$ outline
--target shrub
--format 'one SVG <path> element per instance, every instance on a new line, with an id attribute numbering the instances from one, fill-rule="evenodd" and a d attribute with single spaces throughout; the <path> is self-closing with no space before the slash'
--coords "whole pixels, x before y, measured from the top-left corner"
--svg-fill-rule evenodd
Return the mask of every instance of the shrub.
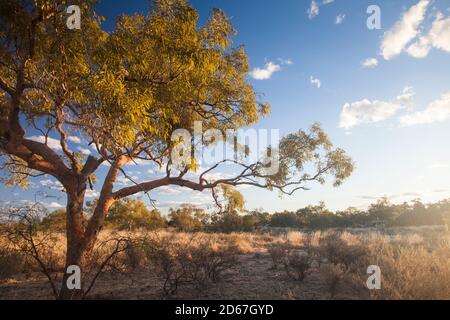
<path id="1" fill-rule="evenodd" d="M 237 259 L 237 248 L 233 246 L 229 246 L 218 248 L 213 246 L 209 240 L 206 241 L 191 247 L 186 260 L 182 261 L 183 266 L 187 273 L 187 278 L 195 284 L 199 288 L 204 287 L 208 281 L 216 282 L 221 280 L 224 272 L 236 265 Z"/>
<path id="2" fill-rule="evenodd" d="M 243 217 L 236 212 L 237 211 L 232 211 L 230 212 L 225 212 L 215 217 L 215 229 L 219 232 L 225 233 L 238 232 L 243 231 L 244 227 L 243 226 Z"/>
<path id="3" fill-rule="evenodd" d="M 189 206 L 184 206 L 175 210 L 171 209 L 169 213 L 169 225 L 181 231 L 190 232 L 194 231 L 198 231 L 206 225 L 208 221 L 208 217 L 204 210 L 202 209 Z"/>
<path id="4" fill-rule="evenodd" d="M 284 260 L 284 267 L 288 276 L 294 280 L 299 281 L 303 281 L 306 276 L 312 269 L 312 262 L 314 261 L 312 256 L 307 253 L 296 250 L 297 251 L 292 251 L 287 253 Z"/>
<path id="5" fill-rule="evenodd" d="M 61 232 L 65 231 L 66 227 L 66 210 L 64 209 L 60 209 L 51 213 L 47 216 L 43 218 L 41 224 L 43 228 L 46 228 Z"/>
<path id="6" fill-rule="evenodd" d="M 180 285 L 187 284 L 193 284 L 197 289 L 201 289 L 209 282 L 216 282 L 221 280 L 224 272 L 236 265 L 238 249 L 234 246 L 230 246 L 218 247 L 213 237 L 204 236 L 197 238 L 193 236 L 188 239 L 183 241 L 178 241 L 172 237 L 165 237 L 159 240 L 151 254 L 152 261 L 155 266 L 158 276 L 162 278 L 163 282 L 163 294 L 172 296 L 176 294 Z"/>
<path id="7" fill-rule="evenodd" d="M 25 258 L 20 254 L 18 252 L 9 250 L 5 248 L 0 248 L 0 281 L 10 278 L 16 274 L 21 272 L 23 270 L 25 263 Z"/>
<path id="8" fill-rule="evenodd" d="M 286 244 L 282 243 L 283 244 L 270 244 L 267 249 L 270 256 L 272 260 L 273 265 L 272 268 L 275 269 L 283 265 L 287 255 L 290 249 L 290 246 Z"/>
<path id="9" fill-rule="evenodd" d="M 291 279 L 298 281 L 303 281 L 308 274 L 319 269 L 320 265 L 320 259 L 311 243 L 311 237 L 309 236 L 303 240 L 302 248 L 300 249 L 288 243 L 272 244 L 268 246 L 268 251 L 271 257 L 273 264 L 273 269 L 283 266 L 286 273 Z"/>
<path id="10" fill-rule="evenodd" d="M 284 212 L 277 213 L 273 214 L 271 218 L 270 225 L 272 227 L 279 227 L 288 228 L 288 227 L 292 228 L 299 227 L 300 223 L 297 215 L 293 212 L 284 211 Z"/>
<path id="11" fill-rule="evenodd" d="M 365 255 L 364 248 L 357 244 L 350 245 L 342 239 L 342 234 L 337 232 L 329 232 L 319 239 L 319 248 L 320 254 L 324 257 L 331 263 L 336 265 L 340 265 L 347 271 L 355 267 L 355 263 Z"/>
<path id="12" fill-rule="evenodd" d="M 421 246 L 407 246 L 388 243 L 384 241 L 371 241 L 367 246 L 367 255 L 364 261 L 365 265 L 373 264 L 380 267 L 382 274 L 382 290 L 371 290 L 371 297 L 377 299 L 399 299 L 403 300 L 414 299 L 450 299 L 450 254 L 448 248 L 448 243 L 444 245 L 437 245 L 432 251 L 428 250 Z"/>

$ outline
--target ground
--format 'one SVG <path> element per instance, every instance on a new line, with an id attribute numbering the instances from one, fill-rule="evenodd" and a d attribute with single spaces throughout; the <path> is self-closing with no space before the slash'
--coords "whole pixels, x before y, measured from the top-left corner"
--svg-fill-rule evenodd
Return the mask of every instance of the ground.
<path id="1" fill-rule="evenodd" d="M 346 276 L 339 281 L 333 295 L 330 286 L 330 278 L 329 267 L 333 264 L 326 258 L 320 257 L 321 267 L 310 269 L 303 281 L 294 280 L 288 276 L 283 266 L 274 267 L 274 263 L 268 248 L 275 245 L 283 245 L 298 246 L 299 253 L 303 251 L 300 244 L 304 241 L 305 233 L 293 231 L 281 235 L 253 234 L 212 235 L 218 243 L 231 242 L 237 246 L 237 262 L 220 276 L 220 281 L 208 281 L 200 291 L 193 283 L 181 284 L 175 295 L 165 295 L 162 289 L 163 280 L 154 267 L 127 272 L 116 272 L 110 271 L 101 275 L 89 296 L 90 299 L 218 299 L 247 300 L 254 299 L 271 300 L 336 299 L 371 299 L 371 293 L 365 286 L 366 275 Z M 443 258 L 444 266 L 440 263 L 442 270 L 437 270 L 440 278 L 439 288 L 430 289 L 441 292 L 439 297 L 450 299 L 450 285 L 448 273 L 450 260 L 447 241 L 443 251 L 439 251 L 435 243 L 448 239 L 448 232 L 437 235 L 437 231 L 427 231 L 422 234 L 415 232 L 401 233 L 388 236 L 376 234 L 372 232 L 362 233 L 339 233 L 340 238 L 344 239 L 351 246 L 362 239 L 384 239 L 389 238 L 389 245 L 407 244 L 407 251 L 402 250 L 405 264 L 411 263 L 407 259 L 417 259 L 418 254 L 425 255 L 431 254 L 438 259 Z M 17 274 L 0 284 L 0 299 L 53 299 L 48 280 L 38 272 L 31 272 L 27 274 Z M 397 281 L 414 281 L 392 271 L 391 267 L 396 265 L 395 259 L 379 261 L 383 265 L 382 269 L 393 273 L 385 276 L 386 282 L 398 283 L 397 288 L 389 288 L 384 298 L 414 298 L 414 293 L 403 291 L 402 283 Z M 426 281 L 430 282 L 430 287 L 435 285 L 428 270 L 421 270 L 416 280 L 421 282 Z M 312 235 L 319 240 L 327 235 L 323 232 Z M 177 242 L 190 236 L 185 234 L 177 234 Z M 430 240 L 437 251 L 422 248 L 429 248 Z M 401 260 L 398 264 L 401 270 Z M 426 264 L 420 268 L 427 268 Z M 419 292 L 415 294 L 429 294 Z M 389 247 L 384 247 L 383 252 Z"/>

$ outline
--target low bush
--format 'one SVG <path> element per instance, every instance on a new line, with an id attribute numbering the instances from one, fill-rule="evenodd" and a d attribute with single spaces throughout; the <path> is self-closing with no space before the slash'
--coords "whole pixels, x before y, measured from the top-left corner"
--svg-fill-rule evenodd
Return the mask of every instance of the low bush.
<path id="1" fill-rule="evenodd" d="M 163 291 L 165 295 L 171 296 L 176 294 L 180 285 L 187 284 L 192 284 L 198 289 L 205 287 L 208 282 L 216 282 L 221 280 L 224 272 L 235 266 L 237 262 L 238 249 L 234 246 L 218 246 L 213 237 L 203 236 L 200 238 L 193 237 L 183 242 L 177 241 L 171 237 L 164 237 L 157 242 L 151 253 L 151 260 L 155 267 L 157 274 L 163 281 Z"/>

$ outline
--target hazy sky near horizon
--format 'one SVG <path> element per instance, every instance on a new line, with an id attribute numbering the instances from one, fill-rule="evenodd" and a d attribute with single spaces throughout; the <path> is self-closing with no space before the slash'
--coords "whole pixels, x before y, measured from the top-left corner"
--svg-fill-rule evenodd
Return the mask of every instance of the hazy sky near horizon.
<path id="1" fill-rule="evenodd" d="M 238 34 L 233 40 L 233 46 L 245 45 L 252 70 L 248 76 L 255 89 L 272 107 L 271 115 L 260 121 L 254 128 L 279 129 L 282 134 L 306 128 L 316 121 L 320 122 L 335 145 L 346 150 L 356 163 L 354 174 L 339 188 L 332 188 L 331 183 L 311 186 L 311 190 L 299 192 L 293 196 L 280 198 L 276 192 L 249 188 L 242 189 L 248 209 L 259 208 L 270 211 L 298 208 L 323 201 L 330 209 L 343 209 L 350 206 L 363 207 L 385 195 L 395 203 L 419 198 L 428 202 L 450 197 L 450 0 L 319 0 L 315 1 L 297 0 L 191 0 L 192 5 L 200 12 L 200 25 L 205 22 L 212 8 L 217 7 L 225 10 Z M 29 190 L 24 191 L 16 187 L 6 189 L 0 185 L 0 201 L 25 200 L 32 201 L 36 198 L 54 208 L 64 206 L 64 194 L 58 191 L 58 185 L 49 177 L 33 179 Z M 167 187 L 150 193 L 161 210 L 185 203 L 202 205 L 212 203 L 209 192 L 201 194 L 178 188 Z M 123 1 L 103 0 L 98 7 L 98 12 L 106 17 L 105 30 L 112 30 L 117 15 L 147 11 L 148 1 Z M 369 16 L 366 11 L 369 5 L 378 5 L 381 10 L 381 30 L 369 30 L 365 22 Z M 138 180 L 158 173 L 144 166 L 134 166 L 130 173 Z M 95 198 L 101 186 L 98 182 L 95 190 L 88 193 L 90 199 Z M 102 167 L 99 181 L 107 168 Z M 70 142 L 77 148 L 77 138 Z"/>

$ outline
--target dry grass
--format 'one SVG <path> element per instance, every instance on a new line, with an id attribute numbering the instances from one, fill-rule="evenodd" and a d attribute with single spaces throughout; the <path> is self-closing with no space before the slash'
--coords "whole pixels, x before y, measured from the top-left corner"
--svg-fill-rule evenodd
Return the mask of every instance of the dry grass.
<path id="1" fill-rule="evenodd" d="M 450 299 L 450 238 L 448 232 L 417 228 L 413 230 L 401 229 L 392 232 L 326 231 L 307 233 L 296 231 L 258 234 L 254 233 L 211 234 L 199 233 L 178 233 L 165 230 L 147 234 L 136 232 L 131 234 L 103 232 L 91 262 L 93 271 L 99 262 L 111 249 L 108 239 L 121 237 L 128 240 L 126 249 L 111 260 L 92 292 L 92 298 L 145 299 L 160 299 L 168 296 L 185 299 L 376 299 Z M 25 257 L 4 238 L 0 237 L 0 292 L 0 299 L 52 298 L 45 279 L 39 275 L 39 266 Z M 64 236 L 58 235 L 53 239 L 52 250 L 41 253 L 53 272 L 60 271 L 64 263 Z M 379 265 L 382 273 L 382 290 L 369 290 L 364 286 L 368 276 L 365 271 L 369 265 Z"/>

